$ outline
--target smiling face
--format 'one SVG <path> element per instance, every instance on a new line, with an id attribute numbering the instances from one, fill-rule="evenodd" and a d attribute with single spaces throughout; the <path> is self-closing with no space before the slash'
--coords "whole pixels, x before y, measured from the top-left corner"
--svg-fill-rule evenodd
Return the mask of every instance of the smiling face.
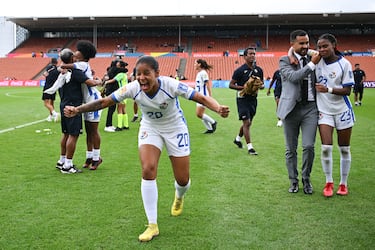
<path id="1" fill-rule="evenodd" d="M 292 43 L 291 41 L 291 45 L 296 53 L 302 56 L 306 56 L 309 46 L 309 39 L 308 35 L 303 35 L 305 36 L 296 36 L 295 40 Z"/>
<path id="2" fill-rule="evenodd" d="M 138 63 L 136 67 L 136 73 L 137 71 L 136 78 L 140 85 L 142 91 L 149 95 L 153 95 L 157 90 L 159 88 L 159 84 L 157 78 L 158 76 L 159 78 L 159 70 L 154 70 L 151 66 L 146 63 Z"/>

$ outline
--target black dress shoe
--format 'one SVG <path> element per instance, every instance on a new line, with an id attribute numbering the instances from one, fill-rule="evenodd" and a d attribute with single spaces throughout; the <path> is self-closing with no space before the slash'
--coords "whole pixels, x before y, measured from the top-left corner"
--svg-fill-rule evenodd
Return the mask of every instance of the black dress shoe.
<path id="1" fill-rule="evenodd" d="M 303 189 L 305 194 L 310 194 L 310 196 L 313 192 L 313 188 L 309 180 L 303 180 Z"/>
<path id="2" fill-rule="evenodd" d="M 300 190 L 299 189 L 298 183 L 291 183 L 291 184 L 288 191 L 290 193 L 296 193 Z"/>

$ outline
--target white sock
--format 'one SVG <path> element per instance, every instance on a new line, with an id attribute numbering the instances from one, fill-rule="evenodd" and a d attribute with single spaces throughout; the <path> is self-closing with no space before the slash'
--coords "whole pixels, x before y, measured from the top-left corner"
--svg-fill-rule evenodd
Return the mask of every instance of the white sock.
<path id="1" fill-rule="evenodd" d="M 248 150 L 252 149 L 253 147 L 252 143 L 248 143 L 247 146 Z"/>
<path id="2" fill-rule="evenodd" d="M 158 192 L 156 180 L 146 180 L 142 179 L 141 186 L 141 191 L 144 208 L 146 215 L 149 224 L 157 224 L 157 210 L 158 196 Z"/>
<path id="3" fill-rule="evenodd" d="M 58 114 L 54 109 L 52 112 L 52 116 L 54 116 L 58 115 Z"/>
<path id="4" fill-rule="evenodd" d="M 339 146 L 340 154 L 340 175 L 341 177 L 340 184 L 345 184 L 343 185 L 347 186 L 347 181 L 350 170 L 351 164 L 351 157 L 350 146 Z"/>
<path id="5" fill-rule="evenodd" d="M 64 164 L 66 159 L 66 156 L 64 155 L 60 155 L 60 157 L 59 162 Z"/>
<path id="6" fill-rule="evenodd" d="M 202 123 L 203 123 L 207 130 L 212 130 L 212 124 L 207 121 L 202 119 Z"/>
<path id="7" fill-rule="evenodd" d="M 176 194 L 177 198 L 179 198 L 183 197 L 186 192 L 187 192 L 190 187 L 191 183 L 190 178 L 188 184 L 184 186 L 180 186 L 175 180 L 174 185 L 176 190 Z"/>
<path id="8" fill-rule="evenodd" d="M 93 151 L 86 151 L 86 158 L 93 158 Z"/>
<path id="9" fill-rule="evenodd" d="M 323 171 L 326 177 L 326 183 L 330 182 L 333 183 L 332 170 L 333 161 L 332 158 L 332 145 L 321 145 L 321 162 Z"/>
<path id="10" fill-rule="evenodd" d="M 66 158 L 64 165 L 64 169 L 68 169 L 73 166 L 73 160 L 71 159 Z"/>
<path id="11" fill-rule="evenodd" d="M 92 155 L 93 161 L 99 161 L 100 155 L 100 149 L 93 149 L 93 154 Z"/>
<path id="12" fill-rule="evenodd" d="M 237 135 L 235 140 L 237 141 L 241 141 L 241 137 L 238 135 Z"/>

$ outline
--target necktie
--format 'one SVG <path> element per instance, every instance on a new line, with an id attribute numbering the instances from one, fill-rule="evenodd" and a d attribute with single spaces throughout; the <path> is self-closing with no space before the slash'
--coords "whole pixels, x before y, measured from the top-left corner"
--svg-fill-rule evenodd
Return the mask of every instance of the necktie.
<path id="1" fill-rule="evenodd" d="M 301 99 L 302 103 L 307 103 L 308 99 L 308 80 L 306 77 L 304 80 L 303 78 L 303 83 L 301 87 Z M 301 57 L 301 59 L 304 67 L 307 63 L 307 58 L 303 57 Z"/>

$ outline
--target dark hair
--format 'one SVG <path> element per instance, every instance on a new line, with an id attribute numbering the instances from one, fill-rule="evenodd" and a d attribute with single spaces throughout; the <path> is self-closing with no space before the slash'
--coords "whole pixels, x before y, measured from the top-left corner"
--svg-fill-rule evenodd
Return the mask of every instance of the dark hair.
<path id="1" fill-rule="evenodd" d="M 257 49 L 253 47 L 249 47 L 245 49 L 243 54 L 245 55 L 243 56 L 247 56 L 248 55 L 248 51 L 251 50 L 257 51 L 255 50 Z"/>
<path id="2" fill-rule="evenodd" d="M 299 29 L 300 30 L 295 30 L 290 33 L 290 42 L 294 42 L 296 40 L 297 36 L 304 36 L 308 35 L 306 31 Z"/>
<path id="3" fill-rule="evenodd" d="M 196 61 L 199 65 L 200 63 L 200 67 L 206 70 L 210 70 L 214 67 L 213 66 L 208 64 L 205 60 L 201 59 L 197 59 Z"/>
<path id="4" fill-rule="evenodd" d="M 317 39 L 319 40 L 323 39 L 327 40 L 333 45 L 335 54 L 338 55 L 342 55 L 342 54 L 339 50 L 338 52 L 337 45 L 337 40 L 335 36 L 329 33 L 326 33 L 322 35 Z"/>
<path id="5" fill-rule="evenodd" d="M 52 59 L 51 57 L 51 64 L 55 64 L 54 65 L 58 63 L 58 62 L 57 58 L 53 57 Z"/>
<path id="6" fill-rule="evenodd" d="M 136 66 L 140 64 L 146 64 L 150 66 L 153 70 L 158 71 L 159 69 L 159 65 L 157 61 L 154 57 L 150 56 L 142 56 L 137 60 L 136 65 Z"/>
<path id="7" fill-rule="evenodd" d="M 95 58 L 97 52 L 95 46 L 90 41 L 86 40 L 80 40 L 79 42 L 78 40 L 76 47 L 78 51 L 80 51 L 84 58 L 84 59 L 88 60 L 91 58 Z"/>

